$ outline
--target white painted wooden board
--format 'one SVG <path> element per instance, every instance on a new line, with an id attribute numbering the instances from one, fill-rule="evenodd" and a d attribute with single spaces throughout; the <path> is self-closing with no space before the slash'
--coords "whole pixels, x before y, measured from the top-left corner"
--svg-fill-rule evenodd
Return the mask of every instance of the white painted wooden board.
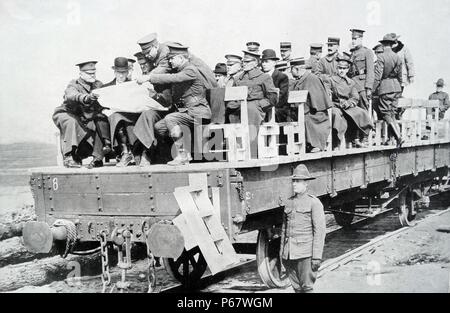
<path id="1" fill-rule="evenodd" d="M 208 193 L 201 189 L 189 187 L 179 187 L 175 189 L 174 194 L 180 208 L 192 235 L 193 240 L 197 243 L 213 275 L 222 271 L 232 264 L 239 262 L 239 259 L 221 224 L 219 219 L 215 213 L 216 211 L 208 197 Z M 203 219 L 201 215 L 205 216 Z"/>

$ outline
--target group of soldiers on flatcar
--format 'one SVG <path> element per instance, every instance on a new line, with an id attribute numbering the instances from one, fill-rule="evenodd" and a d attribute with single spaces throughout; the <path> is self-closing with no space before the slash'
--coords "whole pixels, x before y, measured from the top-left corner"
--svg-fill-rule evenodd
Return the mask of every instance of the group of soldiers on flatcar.
<path id="1" fill-rule="evenodd" d="M 135 80 L 139 84 L 150 82 L 155 89 L 151 97 L 169 110 L 162 111 L 150 109 L 141 113 L 116 112 L 107 118 L 102 112 L 95 89 L 130 81 L 134 60 L 123 57 L 115 58 L 113 68 L 116 79 L 104 85 L 96 79 L 96 61 L 86 61 L 79 63 L 80 77 L 70 82 L 65 92 L 63 104 L 54 111 L 53 119 L 60 132 L 65 167 L 81 167 L 82 160 L 90 155 L 94 157 L 88 167 L 101 167 L 105 156 L 117 154 L 117 166 L 139 165 L 144 166 L 154 163 L 154 155 L 173 144 L 176 155 L 169 165 L 188 164 L 191 160 L 190 148 L 183 137 L 183 133 L 200 123 L 240 123 L 240 103 L 235 101 L 223 102 L 224 92 L 209 92 L 235 86 L 248 86 L 248 118 L 252 158 L 257 156 L 257 136 L 260 125 L 269 119 L 274 106 L 276 123 L 298 121 L 297 111 L 288 104 L 289 90 L 308 90 L 308 96 L 304 111 L 307 151 L 313 153 L 325 150 L 329 134 L 332 129 L 334 149 L 338 148 L 345 137 L 347 143 L 356 147 L 366 147 L 369 132 L 373 127 L 370 100 L 379 119 L 385 120 L 390 127 L 390 131 L 401 146 L 401 139 L 397 123 L 398 113 L 396 105 L 405 85 L 414 81 L 414 70 L 410 52 L 395 33 L 387 34 L 374 49 L 378 59 L 374 62 L 372 51 L 362 45 L 364 30 L 352 29 L 352 48 L 350 52 L 339 53 L 340 38 L 330 37 L 327 42 L 328 54 L 321 58 L 322 44 L 311 44 L 311 55 L 309 59 L 292 57 L 292 43 L 280 42 L 281 61 L 272 48 L 259 52 L 260 43 L 250 41 L 242 54 L 225 54 L 226 63 L 218 63 L 213 71 L 185 46 L 176 42 L 159 43 L 156 33 L 150 34 L 138 41 L 142 51 L 134 54 L 143 74 Z M 212 102 L 222 102 L 223 110 L 217 110 L 222 116 L 217 119 Z"/>
<path id="2" fill-rule="evenodd" d="M 199 123 L 240 123 L 240 103 L 234 101 L 224 102 L 224 91 L 226 87 L 247 86 L 248 121 L 250 132 L 252 158 L 256 156 L 258 128 L 270 115 L 274 107 L 276 122 L 298 122 L 297 111 L 288 104 L 289 91 L 308 90 L 308 96 L 304 112 L 307 148 L 312 153 L 324 150 L 331 128 L 336 149 L 344 138 L 357 147 L 364 147 L 373 123 L 370 101 L 377 116 L 387 122 L 398 145 L 402 144 L 396 121 L 398 117 L 397 103 L 406 85 L 414 81 L 414 66 L 409 51 L 395 33 L 387 34 L 373 50 L 377 56 L 375 63 L 371 51 L 362 45 L 364 30 L 352 29 L 352 48 L 350 53 L 339 53 L 340 38 L 328 37 L 328 54 L 321 58 L 322 44 L 311 44 L 310 59 L 291 57 L 292 46 L 290 42 L 280 42 L 281 61 L 272 48 L 259 53 L 260 43 L 249 42 L 242 56 L 238 54 L 225 54 L 226 63 L 218 63 L 213 71 L 186 47 L 176 42 L 160 43 L 154 32 L 138 41 L 142 51 L 134 54 L 143 74 L 135 80 L 139 84 L 150 82 L 155 89 L 151 97 L 169 110 L 162 111 L 150 109 L 141 113 L 117 112 L 108 117 L 103 114 L 95 89 L 130 81 L 135 60 L 119 57 L 114 60 L 114 80 L 104 85 L 96 79 L 96 61 L 79 62 L 80 77 L 70 82 L 66 89 L 62 106 L 56 108 L 53 119 L 60 131 L 65 167 L 81 167 L 83 157 L 94 156 L 89 168 L 102 166 L 104 157 L 114 151 L 118 156 L 117 166 L 127 166 L 134 163 L 144 166 L 152 163 L 156 152 L 174 143 L 176 157 L 167 164 L 176 165 L 189 163 L 191 158 L 183 133 Z M 292 176 L 293 194 L 286 205 L 280 256 L 295 292 L 311 292 L 321 263 L 326 229 L 323 207 L 318 198 L 307 193 L 307 182 L 314 179 L 304 165 L 299 165 Z M 443 92 L 444 80 L 439 78 L 436 91 L 429 98 L 440 100 L 440 118 L 450 106 L 448 93 Z"/>

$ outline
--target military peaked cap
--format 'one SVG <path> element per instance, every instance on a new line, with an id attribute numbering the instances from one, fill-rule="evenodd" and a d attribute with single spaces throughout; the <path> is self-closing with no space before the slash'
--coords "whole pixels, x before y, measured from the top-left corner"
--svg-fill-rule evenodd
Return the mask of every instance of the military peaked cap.
<path id="1" fill-rule="evenodd" d="M 340 38 L 336 37 L 329 37 L 328 40 L 327 44 L 330 45 L 340 45 Z"/>
<path id="2" fill-rule="evenodd" d="M 293 47 L 292 46 L 291 42 L 281 42 L 280 45 L 280 50 L 289 50 Z"/>
<path id="3" fill-rule="evenodd" d="M 99 62 L 97 61 L 85 61 L 77 64 L 75 65 L 79 67 L 80 71 L 95 71 L 96 69 L 95 65 Z"/>
<path id="4" fill-rule="evenodd" d="M 365 30 L 357 29 L 350 29 L 351 33 L 352 31 L 352 36 L 359 37 L 363 37 L 364 35 Z"/>
<path id="5" fill-rule="evenodd" d="M 157 35 L 156 33 L 152 33 L 145 36 L 139 40 L 138 41 L 137 43 L 141 46 L 141 48 L 143 51 L 148 49 L 153 46 L 154 46 L 157 41 Z"/>
<path id="6" fill-rule="evenodd" d="M 252 51 L 244 51 L 243 49 L 244 56 L 243 61 L 251 61 L 256 60 L 257 62 L 260 58 L 260 54 L 256 53 Z"/>

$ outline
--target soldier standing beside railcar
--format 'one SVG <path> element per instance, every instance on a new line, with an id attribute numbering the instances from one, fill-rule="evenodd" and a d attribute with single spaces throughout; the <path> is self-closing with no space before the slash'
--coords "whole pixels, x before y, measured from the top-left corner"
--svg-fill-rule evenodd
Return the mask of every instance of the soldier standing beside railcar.
<path id="1" fill-rule="evenodd" d="M 387 122 L 397 142 L 398 147 L 402 145 L 400 130 L 396 120 L 398 98 L 400 97 L 401 93 L 402 71 L 402 62 L 399 56 L 392 51 L 392 46 L 395 42 L 395 37 L 388 33 L 380 42 L 383 46 L 384 52 L 378 55 L 378 57 L 375 68 L 375 74 L 373 90 L 378 94 L 379 100 L 377 104 L 374 108 L 380 117 Z"/>
<path id="2" fill-rule="evenodd" d="M 443 120 L 445 113 L 450 107 L 449 94 L 443 91 L 443 87 L 445 86 L 444 81 L 445 80 L 441 78 L 435 83 L 436 85 L 436 92 L 432 93 L 429 97 L 429 100 L 439 100 L 439 118 Z M 433 113 L 431 109 L 427 109 L 427 115 L 429 115 Z"/>
<path id="3" fill-rule="evenodd" d="M 98 96 L 92 91 L 103 86 L 102 82 L 96 79 L 96 66 L 97 61 L 88 61 L 77 64 L 80 70 L 80 77 L 70 82 L 65 91 L 64 101 L 61 106 L 56 108 L 52 118 L 55 124 L 59 129 L 61 133 L 61 141 L 64 166 L 71 168 L 79 168 L 82 164 L 82 159 L 89 157 L 91 154 L 94 158 L 87 168 L 99 167 L 103 166 L 103 159 L 105 155 L 111 152 L 110 127 L 107 117 L 101 113 L 102 109 L 101 105 L 97 102 Z"/>
<path id="4" fill-rule="evenodd" d="M 370 106 L 369 101 L 371 100 L 374 81 L 374 61 L 373 54 L 371 50 L 363 46 L 362 42 L 363 38 L 364 30 L 355 29 L 351 29 L 352 35 L 352 58 L 351 60 L 353 65 L 350 72 L 350 77 L 356 82 L 358 91 L 360 95 L 359 106 L 368 111 Z"/>
<path id="5" fill-rule="evenodd" d="M 321 264 L 326 232 L 326 224 L 324 210 L 323 206 L 318 198 L 307 193 L 307 181 L 315 179 L 310 174 L 306 166 L 302 164 L 295 169 L 292 177 L 293 191 L 294 195 L 288 200 L 285 210 L 286 216 L 285 222 L 283 225 L 283 238 L 281 255 L 290 280 L 293 288 L 296 293 L 311 293 Z"/>

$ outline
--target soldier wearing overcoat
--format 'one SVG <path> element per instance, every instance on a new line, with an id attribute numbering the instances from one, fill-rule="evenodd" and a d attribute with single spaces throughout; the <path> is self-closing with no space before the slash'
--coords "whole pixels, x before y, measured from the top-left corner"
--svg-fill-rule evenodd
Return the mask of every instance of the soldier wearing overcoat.
<path id="1" fill-rule="evenodd" d="M 70 81 L 65 91 L 63 104 L 56 108 L 52 117 L 55 124 L 59 129 L 61 133 L 61 150 L 62 150 L 64 166 L 72 168 L 77 168 L 81 167 L 82 159 L 92 156 L 94 157 L 88 168 L 103 166 L 103 161 L 104 155 L 111 152 L 110 129 L 108 118 L 102 113 L 103 107 L 97 102 L 98 96 L 92 91 L 103 86 L 102 82 L 96 79 L 96 66 L 97 61 L 86 61 L 75 65 L 80 68 L 80 78 Z"/>

